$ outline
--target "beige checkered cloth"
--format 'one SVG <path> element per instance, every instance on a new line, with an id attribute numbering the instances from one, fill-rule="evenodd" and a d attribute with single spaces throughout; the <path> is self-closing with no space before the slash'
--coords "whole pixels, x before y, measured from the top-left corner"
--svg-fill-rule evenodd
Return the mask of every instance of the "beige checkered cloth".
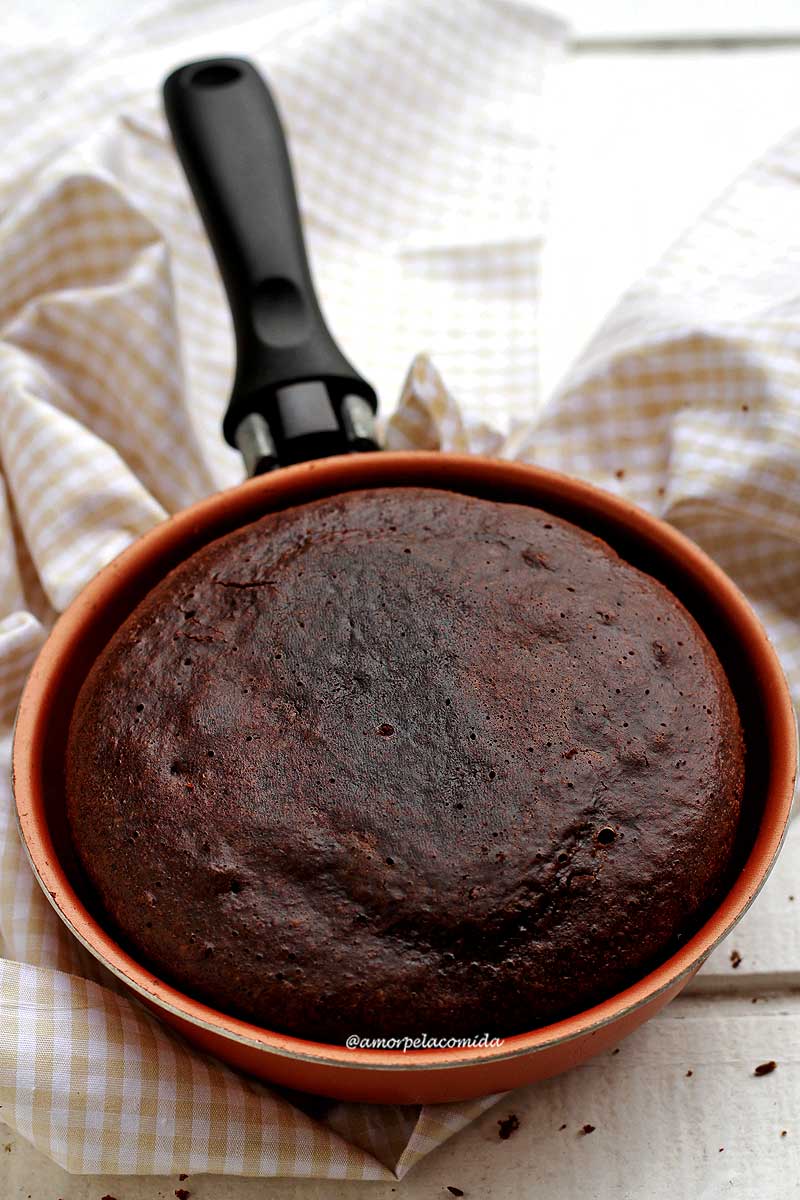
<path id="1" fill-rule="evenodd" d="M 247 52 L 270 74 L 288 119 L 316 273 L 337 334 L 389 405 L 417 348 L 430 346 L 450 392 L 426 358 L 417 359 L 385 432 L 390 445 L 479 451 L 529 459 L 592 479 L 666 517 L 701 542 L 746 589 L 770 629 L 797 695 L 800 679 L 800 137 L 784 145 L 745 177 L 621 305 L 555 399 L 540 410 L 536 387 L 536 305 L 547 161 L 542 94 L 562 29 L 520 0 L 363 0 L 298 7 L 266 18 L 249 2 L 163 3 L 83 41 L 57 40 L 35 57 L 22 36 L 2 49 L 0 194 L 0 693 L 0 1116 L 70 1171 L 91 1173 L 222 1173 L 372 1179 L 397 1177 L 492 1103 L 383 1108 L 288 1099 L 191 1050 L 124 994 L 67 934 L 33 882 L 15 831 L 7 774 L 12 717 L 22 683 L 53 619 L 98 569 L 166 514 L 240 477 L 241 467 L 217 433 L 233 364 L 228 318 L 210 256 L 166 136 L 156 93 L 162 76 L 181 60 L 224 52 Z"/>

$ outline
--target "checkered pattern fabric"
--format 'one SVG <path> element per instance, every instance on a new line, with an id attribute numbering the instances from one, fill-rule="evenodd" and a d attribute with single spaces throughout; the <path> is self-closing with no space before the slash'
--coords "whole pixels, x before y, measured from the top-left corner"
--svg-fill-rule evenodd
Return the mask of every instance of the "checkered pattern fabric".
<path id="1" fill-rule="evenodd" d="M 389 1108 L 290 1100 L 189 1049 L 128 997 L 63 928 L 33 880 L 14 826 L 8 778 L 11 722 L 25 676 L 54 618 L 98 569 L 165 515 L 241 478 L 241 463 L 218 433 L 234 362 L 229 321 L 214 263 L 168 138 L 160 107 L 159 82 L 176 64 L 202 57 L 242 52 L 255 60 L 273 84 L 288 125 L 315 275 L 335 332 L 391 408 L 415 351 L 431 345 L 470 414 L 488 413 L 505 428 L 508 402 L 523 410 L 536 385 L 535 319 L 547 154 L 539 111 L 545 77 L 561 43 L 561 26 L 516 0 L 363 0 L 296 6 L 266 16 L 249 0 L 208 0 L 186 6 L 169 0 L 136 9 L 80 46 L 56 37 L 45 52 L 21 51 L 29 32 L 0 50 L 4 79 L 0 118 L 0 468 L 0 1114 L 69 1171 L 92 1173 L 220 1173 L 374 1179 L 396 1177 L 492 1103 Z"/>
<path id="2" fill-rule="evenodd" d="M 791 139 L 748 173 L 623 301 L 557 393 L 540 409 L 536 389 L 536 299 L 547 173 L 546 82 L 564 34 L 522 0 L 360 0 L 296 6 L 265 18 L 249 0 L 162 1 L 77 44 L 57 39 L 38 57 L 12 38 L 0 52 L 5 77 L 0 118 L 0 610 L 0 1100 L 3 1118 L 68 1170 L 90 1173 L 222 1173 L 376 1179 L 398 1176 L 494 1102 L 387 1108 L 288 1099 L 191 1050 L 126 995 L 65 931 L 33 881 L 14 827 L 7 771 L 14 709 L 24 678 L 54 618 L 98 569 L 166 514 L 240 477 L 241 465 L 217 433 L 233 365 L 230 328 L 216 272 L 165 132 L 158 102 L 158 82 L 176 63 L 219 53 L 248 53 L 274 83 L 290 132 L 315 273 L 336 335 L 382 393 L 388 446 L 456 449 L 534 461 L 587 477 L 666 517 L 705 546 L 749 593 L 779 649 L 796 697 L 800 697 L 800 323 L 797 204 L 800 138 Z M 414 361 L 395 411 L 390 406 L 416 350 L 432 351 Z"/>

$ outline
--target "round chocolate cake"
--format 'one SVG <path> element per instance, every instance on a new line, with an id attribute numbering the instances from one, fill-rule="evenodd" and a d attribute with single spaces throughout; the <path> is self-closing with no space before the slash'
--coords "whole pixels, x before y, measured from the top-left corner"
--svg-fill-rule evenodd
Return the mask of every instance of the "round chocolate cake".
<path id="1" fill-rule="evenodd" d="M 720 664 L 698 624 L 661 584 L 627 564 L 600 540 L 542 511 L 429 489 L 390 488 L 348 493 L 268 516 L 209 545 L 182 564 L 148 595 L 103 651 L 81 690 L 71 725 L 67 770 L 68 814 L 79 857 L 117 934 L 159 974 L 199 999 L 272 1029 L 337 1044 L 350 1035 L 510 1035 L 578 1011 L 630 984 L 676 945 L 725 881 L 740 812 L 745 755 L 737 707 Z"/>

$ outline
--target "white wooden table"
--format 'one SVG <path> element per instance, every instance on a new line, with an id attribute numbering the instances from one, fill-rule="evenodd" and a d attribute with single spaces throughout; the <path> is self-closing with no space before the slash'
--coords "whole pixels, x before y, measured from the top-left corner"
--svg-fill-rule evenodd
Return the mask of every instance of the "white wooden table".
<path id="1" fill-rule="evenodd" d="M 800 824 L 795 825 L 768 885 L 729 943 L 718 950 L 686 994 L 611 1054 L 556 1080 L 521 1090 L 430 1157 L 401 1184 L 354 1184 L 279 1180 L 69 1177 L 0 1124 L 0 1197 L 4 1200 L 155 1200 L 185 1186 L 195 1200 L 288 1200 L 449 1197 L 448 1186 L 460 1188 L 467 1198 L 574 1200 L 652 1200 L 730 1196 L 767 1200 L 800 1196 Z M 551 389 L 618 295 L 751 159 L 800 121 L 800 5 L 794 0 L 671 0 L 554 0 L 550 7 L 573 18 L 577 41 L 560 80 L 555 110 L 560 157 L 554 182 L 551 231 L 545 257 L 542 344 L 545 393 Z M 106 6 L 99 0 L 38 0 L 60 22 L 89 20 Z M 516 1112 L 521 1127 L 508 1141 L 498 1139 L 497 1119 Z M 753 1067 L 770 1059 L 779 1063 L 774 1073 L 756 1078 Z M 737 968 L 730 962 L 733 949 L 742 957 Z M 578 1132 L 587 1123 L 596 1127 L 588 1136 Z"/>

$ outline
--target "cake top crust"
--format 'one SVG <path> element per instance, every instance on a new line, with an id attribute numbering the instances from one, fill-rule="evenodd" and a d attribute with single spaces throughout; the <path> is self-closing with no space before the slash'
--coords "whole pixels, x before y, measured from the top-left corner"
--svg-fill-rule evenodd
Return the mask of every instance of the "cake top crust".
<path id="1" fill-rule="evenodd" d="M 576 1010 L 624 986 L 671 945 L 719 885 L 731 854 L 742 790 L 743 746 L 737 710 L 722 668 L 699 626 L 668 590 L 578 527 L 533 508 L 419 487 L 349 492 L 267 516 L 207 546 L 179 566 L 138 605 L 95 663 L 78 698 L 70 733 L 67 774 L 68 814 L 79 856 L 112 922 L 139 955 L 186 991 L 268 1027 L 329 1042 L 351 1033 L 519 1031 Z"/>

